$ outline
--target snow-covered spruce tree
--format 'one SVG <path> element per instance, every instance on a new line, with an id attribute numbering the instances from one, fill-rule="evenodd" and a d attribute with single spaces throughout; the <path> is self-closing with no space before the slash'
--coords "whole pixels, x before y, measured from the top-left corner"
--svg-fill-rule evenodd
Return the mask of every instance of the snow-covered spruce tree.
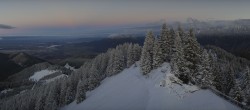
<path id="1" fill-rule="evenodd" d="M 153 65 L 152 63 L 153 67 L 153 68 L 157 68 L 158 67 L 163 63 L 162 54 L 162 49 L 160 47 L 159 41 L 157 37 L 156 37 L 154 41 L 153 54 Z"/>
<path id="2" fill-rule="evenodd" d="M 238 102 L 242 102 L 244 100 L 244 96 L 245 97 L 243 92 L 240 86 L 239 81 L 235 79 L 234 83 L 235 81 L 235 83 L 232 89 L 230 90 L 229 95 L 231 97 L 235 100 L 240 101 Z"/>
<path id="3" fill-rule="evenodd" d="M 214 62 L 214 61 L 218 61 L 216 60 L 213 61 L 213 65 L 212 68 L 213 66 L 213 73 L 214 79 L 213 83 L 214 81 L 213 85 L 216 89 L 222 92 L 225 84 L 224 82 L 225 76 L 223 76 L 224 74 L 220 68 L 223 68 L 227 65 L 220 66 L 218 63 Z"/>
<path id="4" fill-rule="evenodd" d="M 107 68 L 108 60 L 108 55 L 103 53 L 99 56 L 101 57 L 100 60 L 100 69 L 99 67 L 100 73 L 105 74 L 106 68 Z"/>
<path id="5" fill-rule="evenodd" d="M 95 63 L 92 63 L 92 66 L 88 74 L 90 74 L 87 76 L 89 76 L 87 80 L 88 82 L 87 81 L 88 89 L 88 90 L 92 90 L 98 86 L 99 86 L 101 78 L 100 79 L 100 75 L 97 70 L 96 65 Z"/>
<path id="6" fill-rule="evenodd" d="M 134 56 L 133 57 L 134 61 L 138 61 L 140 60 L 142 47 L 138 44 L 134 44 L 133 47 L 133 54 Z M 134 63 L 135 63 L 136 62 L 134 62 Z"/>
<path id="7" fill-rule="evenodd" d="M 125 65 L 126 63 L 125 62 L 124 55 L 122 51 L 123 50 L 121 50 L 118 48 L 116 48 L 115 53 L 114 60 L 113 64 L 114 62 L 114 69 L 113 67 L 114 71 L 113 71 L 115 74 L 118 73 L 123 70 L 126 66 Z"/>
<path id="8" fill-rule="evenodd" d="M 176 37 L 175 31 L 172 27 L 170 30 L 170 40 L 169 38 L 171 47 L 170 50 L 170 59 L 171 59 L 173 52 L 174 45 L 175 35 Z"/>
<path id="9" fill-rule="evenodd" d="M 197 65 L 199 61 L 200 54 L 201 52 L 200 53 L 200 48 L 199 43 L 198 43 L 196 38 L 192 29 L 191 28 L 188 34 L 188 37 L 186 37 L 186 41 L 184 43 L 184 52 L 185 66 L 189 68 L 189 73 L 188 77 L 189 81 L 193 81 L 192 77 L 194 77 L 194 76 L 197 72 L 198 65 Z"/>
<path id="10" fill-rule="evenodd" d="M 221 71 L 221 67 L 222 68 L 226 65 L 220 66 L 219 62 L 218 64 L 218 59 L 216 54 L 211 51 L 213 50 L 209 50 L 208 53 L 209 54 L 211 63 L 210 62 L 211 66 L 211 73 L 213 74 L 213 78 L 214 76 L 212 83 L 213 81 L 213 85 L 212 86 L 216 88 L 216 89 L 220 91 L 222 90 L 222 85 L 223 87 L 222 83 L 223 75 Z"/>
<path id="11" fill-rule="evenodd" d="M 243 81 L 245 84 L 244 83 L 245 86 L 243 90 L 244 92 L 244 102 L 248 105 L 250 105 L 250 70 L 248 66 L 246 66 L 245 72 L 245 76 L 243 80 Z"/>
<path id="12" fill-rule="evenodd" d="M 70 80 L 72 79 L 66 79 L 68 80 L 67 83 L 68 86 L 67 87 L 65 97 L 65 104 L 68 104 L 72 102 L 73 100 L 74 102 L 75 96 L 75 91 L 73 86 Z"/>
<path id="13" fill-rule="evenodd" d="M 134 61 L 135 63 L 135 57 L 134 59 L 135 55 L 134 49 L 132 44 L 129 44 L 127 52 L 127 65 L 126 63 L 127 67 L 127 68 L 131 66 L 133 63 Z"/>
<path id="14" fill-rule="evenodd" d="M 110 57 L 108 63 L 107 70 L 106 72 L 108 76 L 111 76 L 117 73 L 118 73 L 123 70 L 126 66 L 126 62 L 124 56 L 125 53 L 123 53 L 122 48 L 126 48 L 121 46 L 118 48 L 117 46 L 117 48 L 110 51 Z"/>
<path id="15" fill-rule="evenodd" d="M 96 74 L 98 81 L 103 79 L 105 77 L 105 73 L 107 65 L 108 60 L 106 55 L 101 54 L 97 56 L 92 60 L 91 64 L 90 62 L 91 66 L 89 72 L 89 76 L 93 74 Z"/>
<path id="16" fill-rule="evenodd" d="M 168 61 L 166 62 L 170 61 L 170 57 L 171 45 L 171 40 L 170 40 L 171 38 L 169 30 L 165 22 L 162 26 L 162 27 L 159 43 L 159 48 L 162 49 L 162 60 L 164 61 Z"/>
<path id="17" fill-rule="evenodd" d="M 225 94 L 228 94 L 232 88 L 237 84 L 235 83 L 239 83 L 235 81 L 237 81 L 236 78 L 237 80 L 235 73 L 236 73 L 234 69 L 231 67 L 231 70 L 230 68 L 228 73 L 225 73 L 226 76 L 227 74 L 226 79 L 225 88 L 224 92 L 225 90 Z M 229 67 L 232 66 L 231 64 Z"/>
<path id="18" fill-rule="evenodd" d="M 39 88 L 40 90 L 38 94 L 39 97 L 38 98 L 36 102 L 35 109 L 36 110 L 44 110 L 44 107 L 46 102 L 44 101 L 46 101 L 46 97 L 48 94 L 48 87 L 44 87 L 44 86 L 41 88 Z"/>
<path id="19" fill-rule="evenodd" d="M 128 46 L 127 55 L 127 67 L 129 67 L 137 61 L 140 60 L 141 51 L 141 47 L 137 44 L 133 44 L 131 42 Z"/>
<path id="20" fill-rule="evenodd" d="M 87 85 L 86 81 L 87 82 L 86 80 L 82 80 L 80 81 L 79 82 L 77 88 L 76 101 L 77 104 L 83 101 L 84 99 L 85 101 L 86 95 L 87 87 L 86 83 Z"/>
<path id="21" fill-rule="evenodd" d="M 178 47 L 183 45 L 179 45 L 181 44 L 181 40 L 179 34 L 177 33 L 175 38 L 174 41 L 172 49 L 172 54 L 170 62 L 171 70 L 171 71 L 174 75 L 179 76 L 180 73 L 178 64 L 180 56 L 180 54 L 179 56 L 180 52 L 183 54 L 183 48 L 181 51 L 178 49 L 182 49 Z"/>
<path id="22" fill-rule="evenodd" d="M 66 81 L 62 81 L 61 83 L 61 87 L 59 99 L 59 106 L 61 106 L 65 105 L 65 98 L 67 87 Z M 63 80 L 66 80 L 64 77 Z"/>
<path id="23" fill-rule="evenodd" d="M 200 57 L 200 58 L 199 62 L 200 61 L 198 65 L 197 72 L 195 75 L 195 80 L 198 85 L 203 86 L 212 86 L 213 84 L 213 75 L 211 71 L 211 63 L 209 54 L 208 54 L 206 49 L 203 49 L 203 51 Z"/>
<path id="24" fill-rule="evenodd" d="M 62 82 L 61 84 L 62 81 L 57 79 L 58 80 L 54 81 L 55 83 L 54 87 L 55 85 L 54 89 L 55 87 L 55 97 L 54 98 L 56 102 L 57 106 L 60 106 L 60 100 L 61 90 L 61 86 Z"/>
<path id="25" fill-rule="evenodd" d="M 187 74 L 188 76 L 188 71 L 189 69 L 185 66 L 184 65 L 185 61 L 184 60 L 184 54 L 182 40 L 180 37 L 178 31 L 175 36 L 174 44 L 172 50 L 173 51 L 170 64 L 171 65 L 171 69 L 172 73 L 176 75 L 178 77 L 185 83 L 186 83 L 188 82 L 188 78 Z"/>
<path id="26" fill-rule="evenodd" d="M 46 97 L 44 109 L 47 110 L 56 110 L 57 106 L 56 97 L 57 99 L 56 89 L 52 87 L 56 87 L 54 85 L 50 85 L 48 96 Z"/>
<path id="27" fill-rule="evenodd" d="M 26 103 L 23 105 L 27 107 L 24 109 L 30 110 L 34 110 L 35 109 L 35 105 L 37 100 L 37 96 L 38 90 L 34 90 L 34 91 L 25 92 L 30 96 L 26 98 L 28 99 L 23 99 L 23 101 L 20 101 Z"/>
<path id="28" fill-rule="evenodd" d="M 113 61 L 114 63 L 115 51 L 114 49 L 109 49 L 107 54 L 109 55 L 108 66 L 107 64 L 106 75 L 108 76 L 112 76 L 114 72 L 113 71 L 114 65 Z"/>
<path id="29" fill-rule="evenodd" d="M 185 43 L 187 39 L 186 36 L 187 38 L 187 36 L 180 24 L 178 26 L 177 32 L 178 30 L 178 33 L 182 40 L 183 45 L 185 45 Z"/>
<path id="30" fill-rule="evenodd" d="M 227 96 L 228 94 L 233 87 L 234 87 L 235 83 L 235 79 L 236 79 L 234 74 L 235 72 L 232 67 L 232 63 L 231 65 L 228 61 L 228 63 L 225 67 L 224 69 L 221 65 L 221 70 L 220 70 L 222 74 L 221 77 L 222 77 L 219 82 L 219 83 L 221 86 L 221 92 L 225 93 Z M 223 70 L 226 69 L 227 69 L 227 71 Z"/>
<path id="31" fill-rule="evenodd" d="M 153 67 L 152 65 L 153 61 L 153 50 L 154 40 L 154 36 L 152 31 L 149 31 L 146 36 L 144 43 L 144 45 L 142 49 L 142 52 L 140 62 L 140 66 L 143 74 L 145 75 L 151 71 Z"/>
<path id="32" fill-rule="evenodd" d="M 44 109 L 49 110 L 56 110 L 58 108 L 60 101 L 60 94 L 61 86 L 59 81 L 57 80 L 55 81 L 50 83 L 48 92 L 48 96 L 46 97 Z"/>

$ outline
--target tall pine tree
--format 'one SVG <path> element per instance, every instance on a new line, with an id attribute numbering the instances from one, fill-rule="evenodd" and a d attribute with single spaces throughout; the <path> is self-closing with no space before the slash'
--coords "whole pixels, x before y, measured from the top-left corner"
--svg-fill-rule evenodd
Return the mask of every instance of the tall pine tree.
<path id="1" fill-rule="evenodd" d="M 146 36 L 144 43 L 144 45 L 142 49 L 141 59 L 140 62 L 140 66 L 143 74 L 145 75 L 151 71 L 153 67 L 152 65 L 153 61 L 153 50 L 154 40 L 154 36 L 152 31 L 149 31 Z"/>
<path id="2" fill-rule="evenodd" d="M 159 44 L 158 38 L 156 37 L 154 42 L 153 53 L 153 68 L 156 68 L 160 66 L 163 62 L 162 55 L 162 50 L 158 47 L 160 47 Z"/>
<path id="3" fill-rule="evenodd" d="M 172 55 L 170 65 L 171 63 L 171 71 L 185 83 L 188 83 L 188 76 L 187 76 L 189 71 L 188 71 L 189 69 L 185 66 L 183 65 L 185 64 L 184 55 L 182 40 L 179 35 L 179 33 L 176 33 L 174 41 L 173 50 L 172 48 L 173 53 Z"/>
<path id="4" fill-rule="evenodd" d="M 213 84 L 213 76 L 211 68 L 212 68 L 211 65 L 210 57 L 208 53 L 207 54 L 207 50 L 204 49 L 201 56 L 200 55 L 200 60 L 198 61 L 200 61 L 198 65 L 198 70 L 196 75 L 195 76 L 196 83 L 200 84 L 202 86 L 212 86 Z"/>
<path id="5" fill-rule="evenodd" d="M 87 89 L 87 83 L 86 79 L 84 80 L 79 81 L 78 85 L 77 86 L 76 102 L 77 103 L 79 103 L 83 101 L 84 99 L 85 101 Z"/>
<path id="6" fill-rule="evenodd" d="M 171 38 L 169 30 L 165 22 L 162 26 L 161 34 L 160 36 L 159 45 L 160 43 L 159 47 L 162 51 L 162 57 L 163 61 L 170 61 L 170 57 L 171 45 L 171 40 L 170 40 Z"/>
<path id="7" fill-rule="evenodd" d="M 198 43 L 196 38 L 192 29 L 191 28 L 186 38 L 186 41 L 184 43 L 184 57 L 186 62 L 184 66 L 185 66 L 190 69 L 189 70 L 188 77 L 189 81 L 193 81 L 192 78 L 193 77 L 195 77 L 195 73 L 196 75 L 198 69 L 198 65 L 197 65 L 199 61 L 200 53 L 200 48 L 199 43 Z"/>

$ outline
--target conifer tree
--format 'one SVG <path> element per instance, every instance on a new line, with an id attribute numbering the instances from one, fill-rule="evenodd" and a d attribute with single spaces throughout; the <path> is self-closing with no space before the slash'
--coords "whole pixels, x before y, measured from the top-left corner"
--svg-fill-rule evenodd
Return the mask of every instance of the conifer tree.
<path id="1" fill-rule="evenodd" d="M 185 43 L 184 41 L 184 57 L 186 62 L 185 65 L 188 69 L 189 67 L 189 72 L 188 76 L 189 78 L 187 79 L 192 80 L 192 76 L 193 78 L 197 72 L 198 65 L 197 65 L 199 61 L 200 53 L 200 48 L 199 43 L 198 43 L 196 38 L 192 29 L 191 28 L 188 34 L 188 37 L 186 37 L 187 39 Z"/>
<path id="2" fill-rule="evenodd" d="M 62 84 L 61 84 L 60 97 L 59 97 L 59 106 L 61 106 L 65 104 L 65 95 L 66 95 L 67 86 L 65 81 L 62 82 Z M 65 79 L 64 79 L 65 80 Z"/>
<path id="3" fill-rule="evenodd" d="M 200 58 L 200 61 L 198 65 L 198 71 L 196 75 L 195 73 L 196 83 L 197 83 L 201 85 L 202 86 L 209 86 L 213 85 L 213 76 L 211 72 L 211 65 L 210 65 L 211 63 L 209 55 L 207 52 L 208 51 L 204 49 Z"/>
<path id="4" fill-rule="evenodd" d="M 242 102 L 244 100 L 244 96 L 242 95 L 244 95 L 239 83 L 240 82 L 235 79 L 234 83 L 235 81 L 235 83 L 232 89 L 230 90 L 229 95 L 234 99 L 240 102 Z"/>
<path id="5" fill-rule="evenodd" d="M 84 99 L 85 101 L 86 95 L 87 87 L 86 83 L 87 85 L 86 80 L 82 80 L 80 81 L 79 82 L 77 86 L 76 102 L 77 104 L 83 101 Z"/>
<path id="6" fill-rule="evenodd" d="M 46 102 L 44 101 L 46 101 L 46 97 L 48 92 L 48 87 L 44 87 L 40 88 L 40 90 L 38 96 L 39 96 L 36 102 L 35 109 L 36 110 L 44 110 L 44 107 Z"/>
<path id="7" fill-rule="evenodd" d="M 182 41 L 179 35 L 179 33 L 176 33 L 176 34 L 173 47 L 173 53 L 171 59 L 171 63 L 170 61 L 171 66 L 172 70 L 171 68 L 172 73 L 173 73 L 178 77 L 185 83 L 189 82 L 188 81 L 188 71 L 189 69 L 185 66 L 184 65 L 185 61 L 184 58 L 184 54 Z"/>
<path id="8" fill-rule="evenodd" d="M 187 44 L 186 43 L 187 38 L 185 37 L 187 37 L 183 29 L 179 23 L 178 28 L 177 30 L 179 35 L 182 40 L 183 45 Z"/>
<path id="9" fill-rule="evenodd" d="M 113 74 L 114 62 L 113 64 L 114 60 L 115 54 L 114 50 L 108 50 L 109 58 L 107 67 L 106 71 L 106 75 L 109 76 L 111 76 Z"/>
<path id="10" fill-rule="evenodd" d="M 140 44 L 134 44 L 133 49 L 134 60 L 135 59 L 134 61 L 139 61 L 141 56 L 141 50 L 142 50 L 141 46 L 138 45 Z"/>
<path id="11" fill-rule="evenodd" d="M 67 90 L 66 88 L 65 100 L 65 104 L 68 104 L 72 102 L 75 98 L 75 91 L 71 82 L 69 78 L 67 82 L 68 83 Z"/>
<path id="12" fill-rule="evenodd" d="M 159 44 L 158 38 L 156 37 L 154 42 L 153 53 L 153 64 L 152 64 L 154 69 L 155 68 L 156 68 L 160 66 L 163 62 L 162 56 L 162 52 L 160 48 L 158 47 L 160 47 Z"/>
<path id="13" fill-rule="evenodd" d="M 147 34 L 146 39 L 145 37 L 144 45 L 142 49 L 141 59 L 140 62 L 140 66 L 143 74 L 145 75 L 151 71 L 153 67 L 152 65 L 153 61 L 153 50 L 154 40 L 154 36 L 152 31 L 149 31 Z"/>
<path id="14" fill-rule="evenodd" d="M 116 74 L 123 70 L 126 66 L 125 67 L 126 62 L 125 64 L 124 54 L 122 52 L 122 50 L 121 50 L 117 48 L 116 47 L 115 53 L 114 60 L 113 64 L 114 62 L 114 66 L 113 70 L 114 68 L 113 74 Z"/>
<path id="15" fill-rule="evenodd" d="M 250 69 L 247 65 L 245 71 L 245 76 L 243 82 L 245 82 L 244 86 L 245 84 L 245 86 L 244 89 L 245 87 L 244 92 L 244 102 L 246 102 L 249 106 L 250 104 Z"/>
<path id="16" fill-rule="evenodd" d="M 165 22 L 162 26 L 162 27 L 159 43 L 160 45 L 159 46 L 162 51 L 162 57 L 163 61 L 170 61 L 170 57 L 171 45 L 171 40 L 170 40 L 171 38 L 168 27 L 167 26 Z"/>
<path id="17" fill-rule="evenodd" d="M 171 59 L 173 52 L 174 45 L 175 35 L 176 37 L 175 32 L 173 28 L 171 28 L 170 31 L 170 40 L 169 38 L 170 42 L 170 59 Z"/>
<path id="18" fill-rule="evenodd" d="M 101 61 L 100 66 L 100 70 L 102 71 L 99 71 L 103 74 L 105 74 L 108 63 L 108 55 L 107 54 L 103 54 L 102 52 L 101 56 L 101 60 L 100 63 Z"/>
<path id="19" fill-rule="evenodd" d="M 48 96 L 46 97 L 44 109 L 47 110 L 56 110 L 58 104 L 57 103 L 56 101 L 57 95 L 55 87 L 54 89 L 55 85 L 53 85 L 49 88 L 48 92 L 49 90 Z"/>
<path id="20" fill-rule="evenodd" d="M 128 47 L 128 48 L 127 52 L 128 50 L 127 55 L 127 69 L 129 67 L 135 62 L 134 59 L 133 45 L 131 43 Z"/>

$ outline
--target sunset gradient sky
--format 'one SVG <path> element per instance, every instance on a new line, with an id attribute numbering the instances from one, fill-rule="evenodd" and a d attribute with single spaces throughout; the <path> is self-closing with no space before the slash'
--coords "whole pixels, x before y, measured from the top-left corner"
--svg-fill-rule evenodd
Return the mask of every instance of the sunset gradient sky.
<path id="1" fill-rule="evenodd" d="M 156 22 L 160 20 L 173 21 L 183 21 L 190 17 L 202 20 L 213 19 L 225 20 L 244 19 L 250 19 L 250 0 L 143 0 L 74 0 L 39 0 L 35 1 L 27 0 L 5 0 L 2 1 L 0 1 L 0 24 L 10 25 L 17 28 L 11 29 L 0 29 L 0 35 L 15 35 L 20 34 L 24 35 L 35 34 L 54 34 L 59 33 L 62 31 L 69 30 L 69 33 L 73 33 L 76 31 L 81 31 L 81 29 L 85 29 L 88 27 L 110 27 L 114 26 Z"/>

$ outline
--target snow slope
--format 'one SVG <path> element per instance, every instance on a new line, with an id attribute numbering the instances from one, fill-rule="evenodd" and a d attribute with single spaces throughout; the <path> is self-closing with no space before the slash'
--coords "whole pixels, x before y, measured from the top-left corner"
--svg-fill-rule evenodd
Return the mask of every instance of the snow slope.
<path id="1" fill-rule="evenodd" d="M 54 70 L 51 70 L 45 69 L 46 70 L 42 70 L 34 73 L 29 79 L 34 81 L 38 81 L 42 78 L 46 76 L 54 73 L 58 71 Z"/>
<path id="2" fill-rule="evenodd" d="M 62 110 L 239 110 L 240 108 L 228 102 L 214 94 L 209 90 L 201 90 L 197 87 L 192 85 L 181 85 L 171 82 L 176 81 L 178 82 L 178 78 L 174 77 L 170 72 L 170 68 L 169 64 L 165 63 L 162 67 L 152 71 L 147 77 L 143 76 L 138 67 L 131 66 L 130 68 L 124 70 L 120 73 L 114 76 L 107 78 L 103 81 L 101 85 L 94 90 L 87 93 L 87 99 L 78 105 L 74 102 L 62 108 Z"/>

